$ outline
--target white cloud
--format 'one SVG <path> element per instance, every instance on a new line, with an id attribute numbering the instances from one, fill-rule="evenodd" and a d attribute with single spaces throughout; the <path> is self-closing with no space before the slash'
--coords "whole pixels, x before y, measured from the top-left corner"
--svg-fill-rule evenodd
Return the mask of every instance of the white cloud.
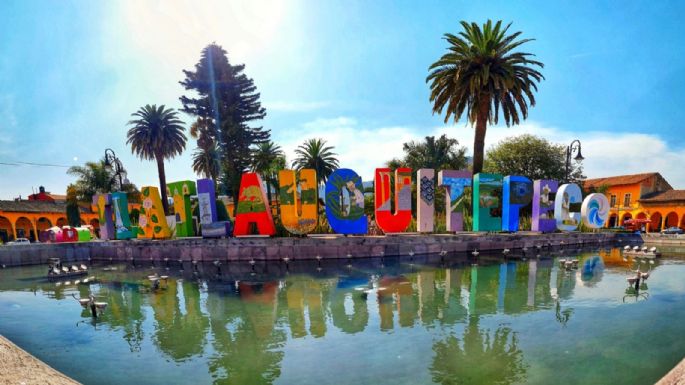
<path id="1" fill-rule="evenodd" d="M 486 149 L 506 138 L 527 133 L 543 137 L 553 142 L 565 145 L 578 138 L 582 144 L 585 174 L 589 177 L 598 177 L 656 171 L 661 173 L 675 188 L 685 188 L 685 174 L 680 171 L 681 166 L 685 161 L 685 148 L 671 148 L 667 141 L 655 134 L 641 134 L 624 131 L 604 132 L 582 132 L 570 131 L 533 122 L 527 122 L 521 125 L 512 127 L 500 126 L 489 127 L 486 138 Z M 329 119 L 320 118 L 304 124 L 302 131 L 278 139 L 291 162 L 294 156 L 294 149 L 306 139 L 316 137 L 322 138 L 335 147 L 341 167 L 354 169 L 366 180 L 372 180 L 375 167 L 383 167 L 385 162 L 394 157 L 402 156 L 402 144 L 411 140 L 420 140 L 427 135 L 439 136 L 443 133 L 458 139 L 460 144 L 468 148 L 468 153 L 472 153 L 474 131 L 470 126 L 462 125 L 444 126 L 425 129 L 402 126 L 370 128 L 350 117 L 337 117 Z"/>
<path id="2" fill-rule="evenodd" d="M 307 102 L 299 101 L 274 101 L 272 102 L 264 102 L 263 104 L 267 111 L 295 112 L 307 112 L 316 110 L 321 109 L 331 104 L 323 101 L 318 102 L 314 101 Z"/>

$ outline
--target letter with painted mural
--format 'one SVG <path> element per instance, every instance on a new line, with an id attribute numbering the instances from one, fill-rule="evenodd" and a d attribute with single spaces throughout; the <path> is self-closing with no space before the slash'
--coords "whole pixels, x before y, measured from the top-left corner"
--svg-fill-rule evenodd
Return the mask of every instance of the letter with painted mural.
<path id="1" fill-rule="evenodd" d="M 243 236 L 250 235 L 250 223 L 255 223 L 257 228 L 257 233 L 261 235 L 267 235 L 271 236 L 275 234 L 275 227 L 271 212 L 270 206 L 264 189 L 261 177 L 256 173 L 248 173 L 242 174 L 238 200 L 236 207 L 234 235 L 239 236 Z"/>
<path id="2" fill-rule="evenodd" d="M 535 180 L 533 188 L 534 192 L 532 208 L 531 231 L 552 232 L 556 230 L 556 222 L 553 211 L 554 211 L 555 202 L 554 195 L 556 194 L 558 187 L 558 182 L 553 180 Z"/>
<path id="3" fill-rule="evenodd" d="M 489 174 L 479 173 L 474 176 L 473 181 L 473 231 L 500 231 L 502 227 L 502 176 L 498 174 Z"/>
<path id="4" fill-rule="evenodd" d="M 418 169 L 417 174 L 418 188 L 419 192 L 417 195 L 417 217 L 416 219 L 418 232 L 433 232 L 434 228 L 435 179 L 435 173 L 434 169 Z"/>
<path id="5" fill-rule="evenodd" d="M 592 229 L 596 229 L 604 227 L 609 216 L 609 202 L 605 194 L 597 193 L 592 193 L 585 198 L 581 206 L 581 218 L 585 226 Z"/>
<path id="6" fill-rule="evenodd" d="M 529 178 L 521 176 L 505 176 L 503 183 L 503 196 L 502 219 L 502 230 L 513 232 L 518 231 L 519 227 L 519 219 L 520 209 L 526 206 L 531 202 L 533 195 L 533 183 Z"/>
<path id="7" fill-rule="evenodd" d="M 446 230 L 450 232 L 464 231 L 464 212 L 468 207 L 468 200 L 471 196 L 470 192 L 472 181 L 472 173 L 467 170 L 443 170 L 438 173 L 438 186 L 445 189 Z"/>
<path id="8" fill-rule="evenodd" d="M 364 200 L 363 187 L 361 178 L 355 171 L 343 168 L 335 170 L 327 180 L 325 188 L 325 208 L 328 221 L 331 227 L 336 233 L 343 234 L 366 234 L 368 230 L 367 218 L 364 214 Z"/>
<path id="9" fill-rule="evenodd" d="M 218 221 L 218 215 L 216 205 L 215 185 L 213 179 L 198 179 L 197 184 L 198 210 L 200 218 L 201 234 L 203 238 L 215 238 L 229 236 L 231 232 L 231 223 L 228 221 Z"/>
<path id="10" fill-rule="evenodd" d="M 95 206 L 98 213 L 98 217 L 100 226 L 100 240 L 106 240 L 115 239 L 115 235 L 114 226 L 112 218 L 112 201 L 110 192 L 105 194 L 99 194 L 93 195 L 93 205 Z"/>
<path id="11" fill-rule="evenodd" d="M 139 218 L 138 237 L 149 239 L 153 238 L 158 239 L 167 239 L 171 237 L 171 231 L 167 223 L 158 188 L 151 186 L 146 186 L 141 189 L 143 200 Z"/>
<path id="12" fill-rule="evenodd" d="M 116 192 L 111 194 L 112 204 L 114 212 L 115 221 L 114 222 L 116 239 L 122 240 L 134 238 L 138 235 L 133 233 L 130 221 L 128 207 L 128 201 L 127 194 L 123 192 Z"/>
<path id="13" fill-rule="evenodd" d="M 316 170 L 312 169 L 303 169 L 299 171 L 299 184 L 296 178 L 296 172 L 292 170 L 279 170 L 279 185 L 280 213 L 280 218 L 283 225 L 290 233 L 301 235 L 310 233 L 314 231 L 318 223 L 318 202 L 317 179 Z"/>
<path id="14" fill-rule="evenodd" d="M 575 231 L 580 223 L 581 216 L 579 209 L 582 199 L 582 195 L 580 187 L 576 184 L 564 184 L 558 189 L 555 201 L 555 208 L 554 213 L 557 229 L 564 231 Z"/>
<path id="15" fill-rule="evenodd" d="M 190 200 L 190 196 L 196 194 L 195 184 L 192 181 L 186 180 L 167 184 L 167 195 L 173 198 L 173 207 L 176 220 L 175 233 L 176 237 L 186 237 L 193 236 L 194 234 L 192 219 L 192 209 Z"/>
<path id="16" fill-rule="evenodd" d="M 387 168 L 377 168 L 375 172 L 375 212 L 376 222 L 380 229 L 387 233 L 404 232 L 409 227 L 412 218 L 411 207 L 411 188 L 412 184 L 411 175 L 412 170 L 409 168 L 400 168 L 395 171 L 395 214 L 392 213 L 391 181 L 391 169 Z"/>

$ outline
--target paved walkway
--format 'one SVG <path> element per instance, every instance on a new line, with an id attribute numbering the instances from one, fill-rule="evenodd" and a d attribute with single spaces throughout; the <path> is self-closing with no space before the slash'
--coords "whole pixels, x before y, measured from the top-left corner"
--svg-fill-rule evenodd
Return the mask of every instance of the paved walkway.
<path id="1" fill-rule="evenodd" d="M 31 355 L 0 335 L 0 385 L 73 385 L 79 385 L 79 383 L 72 380 Z"/>

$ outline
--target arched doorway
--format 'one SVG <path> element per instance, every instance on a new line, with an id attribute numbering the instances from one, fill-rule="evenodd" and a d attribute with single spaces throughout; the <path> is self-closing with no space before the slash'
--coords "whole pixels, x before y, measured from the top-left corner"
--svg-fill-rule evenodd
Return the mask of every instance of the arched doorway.
<path id="1" fill-rule="evenodd" d="M 38 219 L 36 223 L 36 227 L 39 233 L 40 232 L 48 229 L 53 226 L 51 222 L 48 218 L 42 217 Z"/>
<path id="2" fill-rule="evenodd" d="M 666 229 L 670 227 L 677 227 L 678 225 L 678 216 L 676 212 L 669 212 L 664 219 L 664 226 L 663 224 L 664 229 Z"/>
<path id="3" fill-rule="evenodd" d="M 647 215 L 643 212 L 641 212 L 636 215 L 636 219 L 647 219 Z"/>
<path id="4" fill-rule="evenodd" d="M 662 220 L 663 218 L 660 212 L 654 212 L 649 218 L 651 222 L 649 226 L 648 232 L 657 232 L 661 231 L 662 227 Z"/>
<path id="5" fill-rule="evenodd" d="M 680 226 L 680 228 L 685 230 L 685 215 L 683 215 L 681 219 Z"/>
<path id="6" fill-rule="evenodd" d="M 611 228 L 618 226 L 617 221 L 618 217 L 616 214 L 612 214 L 609 218 L 608 223 L 608 227 Z"/>
<path id="7" fill-rule="evenodd" d="M 26 238 L 33 242 L 36 240 L 36 234 L 34 234 L 33 224 L 27 217 L 21 217 L 17 219 L 15 225 L 17 238 Z"/>
<path id="8" fill-rule="evenodd" d="M 632 215 L 629 213 L 625 213 L 622 218 L 621 223 L 622 226 L 623 224 L 626 220 L 632 219 Z"/>
<path id="9" fill-rule="evenodd" d="M 61 227 L 69 225 L 68 224 L 67 219 L 63 217 L 61 217 L 57 219 L 56 226 Z"/>
<path id="10" fill-rule="evenodd" d="M 4 217 L 0 217 L 0 243 L 6 243 L 12 240 L 14 236 L 14 232 L 13 229 L 12 224 L 8 218 Z"/>

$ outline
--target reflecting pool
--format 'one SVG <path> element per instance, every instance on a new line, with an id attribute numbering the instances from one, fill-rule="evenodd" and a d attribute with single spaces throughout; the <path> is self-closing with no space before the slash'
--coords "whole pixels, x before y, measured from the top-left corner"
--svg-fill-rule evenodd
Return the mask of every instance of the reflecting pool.
<path id="1" fill-rule="evenodd" d="M 624 259 L 616 248 L 524 260 L 481 258 L 477 261 L 451 257 L 343 261 L 262 265 L 243 262 L 230 265 L 96 266 L 91 269 L 96 282 L 47 282 L 44 267 L 0 269 L 0 333 L 47 363 L 84 384 L 474 384 L 652 384 L 685 356 L 685 263 L 677 256 L 664 256 L 653 264 Z M 75 299 L 91 293 L 109 306 L 95 322 Z M 640 291 L 627 290 L 628 271 L 637 267 L 651 274 Z M 154 273 L 171 276 L 158 290 L 153 290 L 147 276 Z M 558 258 L 579 257 L 579 269 L 560 268 Z"/>

